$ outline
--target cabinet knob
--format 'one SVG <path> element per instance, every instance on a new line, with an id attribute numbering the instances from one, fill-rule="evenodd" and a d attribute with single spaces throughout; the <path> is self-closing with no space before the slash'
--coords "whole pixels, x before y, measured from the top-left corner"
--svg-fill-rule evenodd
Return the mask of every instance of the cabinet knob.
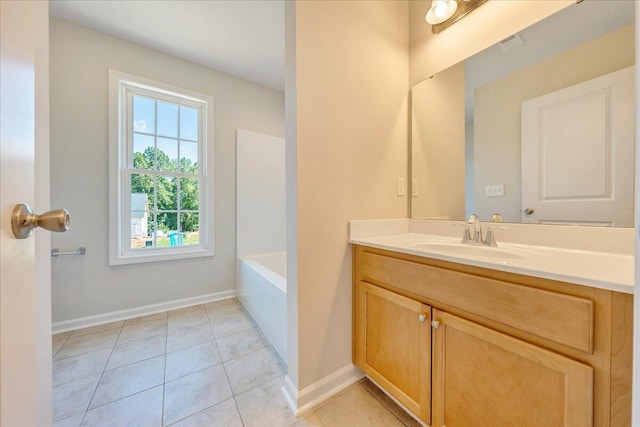
<path id="1" fill-rule="evenodd" d="M 440 322 L 436 320 L 433 320 L 431 323 L 431 324 L 434 329 L 438 329 L 440 325 Z"/>
<path id="2" fill-rule="evenodd" d="M 422 314 L 419 314 L 418 319 L 421 322 L 425 322 L 427 318 L 426 315 Z"/>

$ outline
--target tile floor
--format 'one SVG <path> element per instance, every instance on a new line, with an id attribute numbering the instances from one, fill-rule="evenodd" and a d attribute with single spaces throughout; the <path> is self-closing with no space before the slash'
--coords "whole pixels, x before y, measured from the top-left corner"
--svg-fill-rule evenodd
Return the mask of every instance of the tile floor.
<path id="1" fill-rule="evenodd" d="M 317 407 L 303 418 L 296 419 L 289 410 L 280 390 L 286 373 L 283 365 L 236 299 L 221 301 L 54 335 L 53 340 L 54 427 L 100 426 L 261 426 L 268 427 L 291 426 L 412 426 L 417 424 L 368 381 L 356 383 Z"/>

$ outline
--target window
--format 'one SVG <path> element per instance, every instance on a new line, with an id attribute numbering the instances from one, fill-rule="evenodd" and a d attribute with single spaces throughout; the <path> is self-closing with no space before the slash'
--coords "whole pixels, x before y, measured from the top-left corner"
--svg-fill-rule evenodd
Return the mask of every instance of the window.
<path id="1" fill-rule="evenodd" d="M 193 92 L 110 70 L 110 145 L 111 150 L 110 181 L 110 264 L 113 265 L 196 257 L 213 255 L 212 198 L 208 189 L 213 187 L 210 179 L 212 160 L 208 158 L 207 148 L 211 143 L 213 124 L 213 97 Z"/>

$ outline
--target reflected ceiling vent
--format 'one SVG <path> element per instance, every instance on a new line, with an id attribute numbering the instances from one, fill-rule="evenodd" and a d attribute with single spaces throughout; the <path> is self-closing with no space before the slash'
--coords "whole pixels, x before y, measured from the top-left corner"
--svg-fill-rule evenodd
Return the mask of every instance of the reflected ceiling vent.
<path id="1" fill-rule="evenodd" d="M 523 45 L 523 41 L 519 34 L 515 34 L 506 38 L 498 43 L 500 47 L 500 48 L 503 52 L 507 52 L 516 48 L 522 45 Z"/>

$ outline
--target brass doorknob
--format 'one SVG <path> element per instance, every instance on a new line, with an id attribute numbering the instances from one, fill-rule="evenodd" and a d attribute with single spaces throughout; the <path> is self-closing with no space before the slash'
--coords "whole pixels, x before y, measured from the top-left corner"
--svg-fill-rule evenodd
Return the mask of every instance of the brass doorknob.
<path id="1" fill-rule="evenodd" d="M 12 230 L 16 238 L 20 239 L 24 239 L 30 236 L 34 228 L 40 227 L 50 231 L 59 232 L 64 232 L 68 230 L 70 225 L 70 219 L 69 212 L 65 209 L 53 210 L 40 215 L 34 214 L 31 208 L 28 204 L 18 204 L 13 209 L 11 218 Z"/>

